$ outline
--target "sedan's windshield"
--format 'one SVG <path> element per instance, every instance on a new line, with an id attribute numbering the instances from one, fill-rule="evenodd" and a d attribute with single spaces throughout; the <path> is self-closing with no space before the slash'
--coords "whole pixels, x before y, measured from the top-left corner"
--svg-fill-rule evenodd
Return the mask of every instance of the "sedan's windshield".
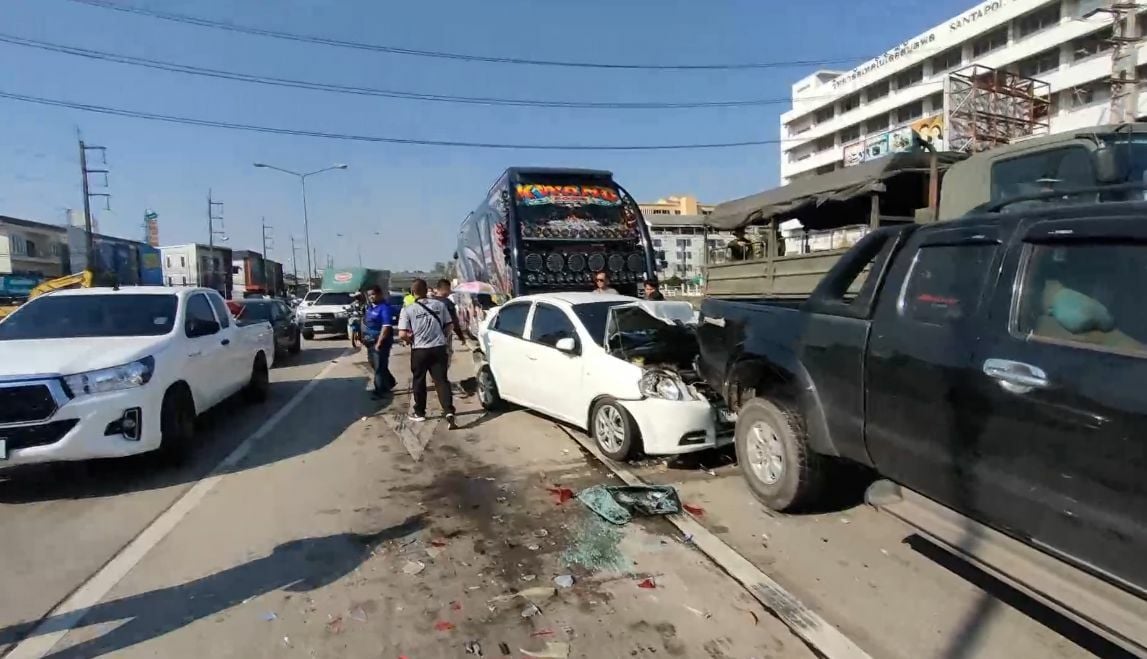
<path id="1" fill-rule="evenodd" d="M 59 296 L 42 296 L 26 304 L 0 324 L 0 340 L 52 339 L 57 338 L 154 336 L 164 335 L 170 332 L 174 325 L 177 308 L 177 299 L 175 295 L 135 294 L 109 294 L 105 295 Z"/>
<path id="2" fill-rule="evenodd" d="M 573 306 L 574 313 L 586 329 L 597 345 L 604 345 L 606 326 L 610 308 L 623 304 L 629 304 L 625 301 L 609 301 L 580 304 Z"/>
<path id="3" fill-rule="evenodd" d="M 351 295 L 348 293 L 330 292 L 332 293 L 323 293 L 313 302 L 314 306 L 346 306 L 352 303 Z"/>

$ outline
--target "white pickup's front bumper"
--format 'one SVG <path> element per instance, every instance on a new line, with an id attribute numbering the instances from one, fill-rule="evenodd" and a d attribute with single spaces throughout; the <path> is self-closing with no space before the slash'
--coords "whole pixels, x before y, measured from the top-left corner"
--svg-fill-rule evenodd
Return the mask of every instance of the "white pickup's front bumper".
<path id="1" fill-rule="evenodd" d="M 673 401 L 651 398 L 640 400 L 625 400 L 619 401 L 636 421 L 641 434 L 644 451 L 651 455 L 672 455 L 690 453 L 722 446 L 733 442 L 733 425 L 719 422 L 717 410 L 707 401 Z"/>
<path id="2" fill-rule="evenodd" d="M 0 469 L 17 465 L 128 456 L 157 449 L 161 441 L 160 415 L 164 390 L 154 382 L 132 389 L 84 396 L 66 401 L 46 420 L 34 423 L 0 425 L 0 438 L 5 440 L 8 456 L 0 461 Z M 139 410 L 138 439 L 128 439 L 118 427 L 128 410 Z"/>

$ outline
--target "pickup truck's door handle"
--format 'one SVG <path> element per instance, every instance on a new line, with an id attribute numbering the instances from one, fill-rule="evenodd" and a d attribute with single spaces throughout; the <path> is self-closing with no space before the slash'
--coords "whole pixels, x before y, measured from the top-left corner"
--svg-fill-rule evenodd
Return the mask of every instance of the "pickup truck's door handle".
<path id="1" fill-rule="evenodd" d="M 990 377 L 997 380 L 1004 389 L 1012 393 L 1024 394 L 1036 389 L 1048 388 L 1051 384 L 1045 372 L 1038 367 L 1021 362 L 1002 359 L 990 358 L 983 363 L 983 372 Z"/>
<path id="2" fill-rule="evenodd" d="M 230 339 L 223 339 L 221 342 L 222 345 L 226 346 L 230 344 Z"/>
<path id="3" fill-rule="evenodd" d="M 526 358 L 530 361 L 537 361 L 537 359 L 536 357 L 527 355 Z"/>

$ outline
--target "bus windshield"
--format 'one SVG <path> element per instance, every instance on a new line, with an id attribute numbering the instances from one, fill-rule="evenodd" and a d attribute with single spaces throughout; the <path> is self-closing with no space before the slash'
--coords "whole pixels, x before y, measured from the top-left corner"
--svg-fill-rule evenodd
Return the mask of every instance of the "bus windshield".
<path id="1" fill-rule="evenodd" d="M 574 176 L 539 176 L 515 186 L 514 195 L 517 217 L 523 228 L 523 236 L 565 238 L 590 237 L 599 233 L 602 228 L 623 227 L 625 223 L 621 194 L 611 182 Z"/>

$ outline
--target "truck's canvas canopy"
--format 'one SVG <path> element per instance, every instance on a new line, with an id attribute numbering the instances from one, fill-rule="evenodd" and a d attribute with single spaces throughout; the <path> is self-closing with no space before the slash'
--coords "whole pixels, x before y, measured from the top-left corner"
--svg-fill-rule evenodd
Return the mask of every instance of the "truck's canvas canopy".
<path id="1" fill-rule="evenodd" d="M 788 185 L 719 204 L 705 223 L 713 229 L 730 230 L 778 216 L 797 216 L 801 210 L 832 201 L 845 201 L 871 193 L 885 191 L 885 181 L 904 174 L 928 175 L 930 154 L 924 152 L 895 153 L 871 162 L 845 168 L 821 175 L 799 179 Z M 943 152 L 938 155 L 940 171 L 966 156 L 960 153 Z"/>

